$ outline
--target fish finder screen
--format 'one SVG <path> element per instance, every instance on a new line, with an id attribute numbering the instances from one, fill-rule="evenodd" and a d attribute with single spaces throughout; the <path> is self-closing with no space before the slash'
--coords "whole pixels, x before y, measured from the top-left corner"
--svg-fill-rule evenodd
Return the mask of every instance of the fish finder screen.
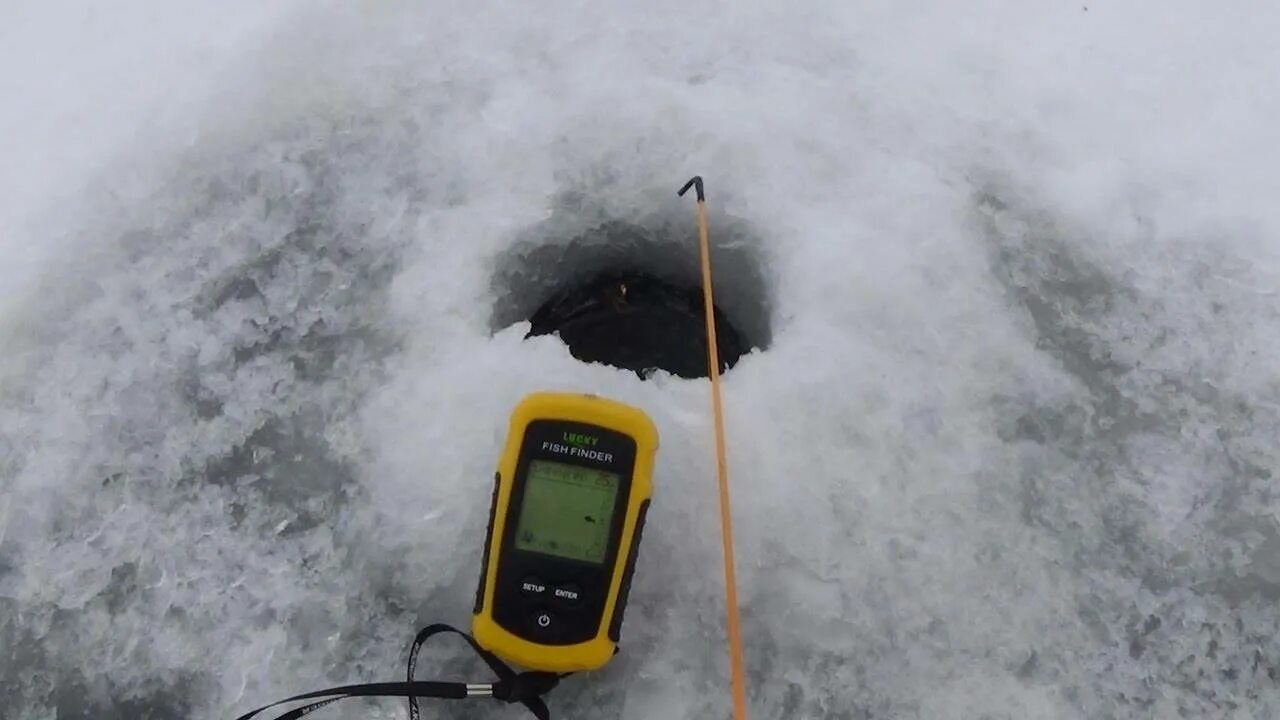
<path id="1" fill-rule="evenodd" d="M 599 564 L 605 559 L 621 479 L 618 474 L 551 461 L 533 460 L 529 465 L 522 506 L 516 528 L 515 545 L 517 549 Z"/>

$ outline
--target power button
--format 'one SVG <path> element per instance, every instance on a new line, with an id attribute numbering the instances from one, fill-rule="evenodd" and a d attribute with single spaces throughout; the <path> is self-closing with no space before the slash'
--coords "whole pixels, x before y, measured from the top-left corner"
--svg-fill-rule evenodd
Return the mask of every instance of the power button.
<path id="1" fill-rule="evenodd" d="M 532 611 L 530 618 L 532 629 L 536 635 L 542 638 L 547 638 L 557 632 L 558 628 L 557 618 L 553 612 L 544 608 L 537 608 Z"/>

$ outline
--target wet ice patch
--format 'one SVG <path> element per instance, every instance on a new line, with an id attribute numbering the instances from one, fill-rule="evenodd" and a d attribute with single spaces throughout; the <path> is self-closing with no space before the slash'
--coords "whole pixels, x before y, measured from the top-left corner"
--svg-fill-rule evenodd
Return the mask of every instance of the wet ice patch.
<path id="1" fill-rule="evenodd" d="M 177 168 L 170 186 L 146 200 L 157 213 L 146 222 L 107 216 L 80 229 L 111 248 L 92 269 L 70 264 L 87 291 L 50 306 L 59 311 L 31 352 L 40 358 L 11 376 L 17 388 L 0 412 L 6 442 L 7 501 L 23 511 L 6 517 L 0 532 L 6 601 L 22 609 L 4 625 L 11 638 L 0 682 L 25 715 L 56 709 L 60 716 L 178 712 L 233 677 L 223 673 L 244 661 L 237 647 L 202 648 L 200 638 L 284 629 L 275 641 L 307 646 L 310 634 L 328 638 L 344 626 L 327 613 L 360 617 L 329 602 L 304 600 L 344 556 L 338 519 L 357 496 L 362 444 L 352 420 L 353 409 L 378 379 L 382 362 L 399 340 L 385 320 L 384 299 L 422 203 L 423 185 L 410 164 L 367 148 L 398 137 L 377 121 L 359 127 L 316 124 L 282 130 L 228 155 Z M 243 648 L 264 651 L 259 638 Z"/>
<path id="2" fill-rule="evenodd" d="M 1264 557 L 1275 547 L 1277 493 L 1271 476 L 1280 459 L 1266 439 L 1280 427 L 1273 380 L 1251 371 L 1257 351 L 1274 343 L 1270 330 L 1280 317 L 1261 296 L 1214 280 L 1212 268 L 1231 267 L 1250 246 L 1241 242 L 1187 243 L 1141 231 L 1138 243 L 1106 236 L 1086 240 L 1072 235 L 1081 231 L 1043 211 L 1004 201 L 998 194 L 979 198 L 981 225 L 990 245 L 991 268 L 1035 348 L 1071 382 L 1071 390 L 1049 395 L 1028 384 L 1015 396 L 998 397 L 1002 436 L 1018 450 L 1021 469 L 1017 482 L 1022 520 L 1063 550 L 1063 567 L 1089 581 L 1090 590 L 1075 595 L 1076 612 L 1106 646 L 1117 641 L 1125 648 L 1074 649 L 1073 667 L 1109 669 L 1114 696 L 1095 696 L 1098 712 L 1153 711 L 1214 714 L 1247 707 L 1271 688 L 1280 656 L 1274 622 L 1263 609 L 1274 603 L 1278 593 Z M 1212 655 L 1218 668 L 1208 673 L 1200 662 Z M 1153 688 L 1181 687 L 1179 694 Z"/>

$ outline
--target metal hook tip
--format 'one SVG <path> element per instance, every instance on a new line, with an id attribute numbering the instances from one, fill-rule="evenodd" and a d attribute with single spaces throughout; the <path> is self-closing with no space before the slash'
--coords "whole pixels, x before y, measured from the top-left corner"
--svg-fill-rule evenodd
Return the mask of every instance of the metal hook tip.
<path id="1" fill-rule="evenodd" d="M 678 196 L 684 196 L 690 187 L 696 187 L 696 197 L 699 202 L 705 201 L 705 196 L 703 180 L 701 176 L 694 175 L 678 192 Z"/>

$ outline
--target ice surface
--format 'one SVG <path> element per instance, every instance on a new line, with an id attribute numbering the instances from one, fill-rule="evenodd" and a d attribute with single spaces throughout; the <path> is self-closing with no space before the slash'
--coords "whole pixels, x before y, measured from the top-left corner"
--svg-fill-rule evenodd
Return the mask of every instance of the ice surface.
<path id="1" fill-rule="evenodd" d="M 523 341 L 524 325 L 491 326 L 556 268 L 518 258 L 536 233 L 559 247 L 603 219 L 685 221 L 693 243 L 693 209 L 673 193 L 694 172 L 706 176 L 713 210 L 742 228 L 767 290 L 769 350 L 743 359 L 724 380 L 752 717 L 911 718 L 1270 718 L 1280 715 L 1280 451 L 1280 346 L 1279 9 L 1259 2 L 1035 4 L 993 1 L 792 6 L 742 3 L 441 6 L 225 3 L 32 4 L 4 9 L 0 278 L 0 716 L 7 718 L 226 718 L 292 693 L 337 683 L 398 679 L 408 638 L 427 621 L 468 622 L 493 467 L 510 406 L 535 388 L 588 389 L 645 407 L 663 434 L 656 491 L 619 657 L 601 672 L 567 681 L 552 700 L 561 717 L 694 718 L 729 714 L 717 508 L 706 383 L 579 365 L 553 337 Z M 437 647 L 421 662 L 423 674 L 484 677 L 458 647 Z M 403 705 L 391 701 L 326 708 L 326 717 L 402 717 Z M 514 710 L 484 704 L 444 710 L 451 717 L 518 716 Z"/>

